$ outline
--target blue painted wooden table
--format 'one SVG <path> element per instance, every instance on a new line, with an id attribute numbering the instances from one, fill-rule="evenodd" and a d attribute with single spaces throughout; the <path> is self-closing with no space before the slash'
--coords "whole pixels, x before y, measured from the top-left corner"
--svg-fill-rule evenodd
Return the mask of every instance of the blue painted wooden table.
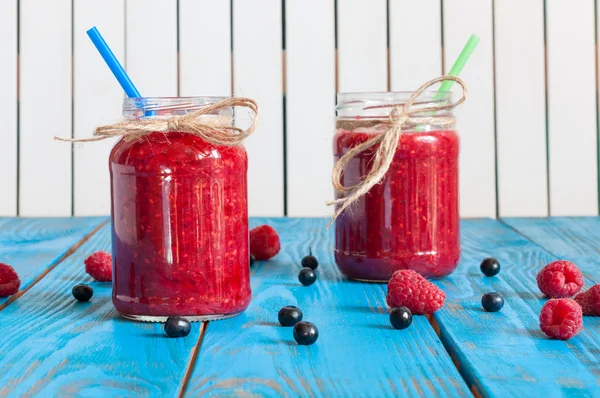
<path id="1" fill-rule="evenodd" d="M 194 325 L 191 335 L 182 339 L 166 338 L 159 324 L 135 323 L 119 318 L 110 301 L 111 284 L 93 282 L 84 270 L 83 259 L 93 251 L 110 249 L 110 229 L 106 218 L 72 218 L 68 219 L 0 219 L 0 261 L 14 265 L 22 280 L 21 291 L 8 299 L 0 299 L 0 396 L 10 396 L 120 396 L 288 396 L 292 397 L 435 396 L 445 397 L 472 396 L 521 397 L 600 396 L 600 319 L 585 316 L 583 332 L 567 342 L 548 339 L 538 328 L 538 314 L 545 300 L 537 288 L 534 277 L 545 264 L 559 258 L 571 260 L 583 270 L 587 288 L 600 279 L 600 218 L 568 218 L 485 220 L 469 220 L 462 222 L 462 260 L 455 274 L 435 282 L 447 292 L 446 306 L 432 317 L 416 316 L 410 328 L 399 332 L 390 326 L 385 303 L 386 285 L 346 281 L 335 267 L 332 253 L 333 232 L 325 230 L 326 219 L 252 219 L 252 226 L 267 223 L 279 230 L 283 249 L 274 260 L 256 263 L 252 270 L 253 299 L 248 310 L 236 318 Z M 305 319 L 319 326 L 320 338 L 314 346 L 297 346 L 290 329 L 277 326 L 277 311 L 286 304 L 302 307 Z M 318 282 L 303 288 L 296 280 L 301 258 L 310 246 L 320 261 Z M 487 291 L 501 291 L 507 301 L 501 313 L 485 313 L 480 306 L 480 296 Z M 71 287 L 78 283 L 91 283 L 96 293 L 89 303 L 78 303 L 71 297 Z M 496 257 L 503 265 L 498 277 L 484 278 L 478 268 L 483 257 Z"/>

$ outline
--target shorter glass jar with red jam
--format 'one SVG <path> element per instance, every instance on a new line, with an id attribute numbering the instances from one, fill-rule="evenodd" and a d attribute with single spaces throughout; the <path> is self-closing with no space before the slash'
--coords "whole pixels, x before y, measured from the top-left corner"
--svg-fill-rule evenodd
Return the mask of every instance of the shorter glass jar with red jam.
<path id="1" fill-rule="evenodd" d="M 178 315 L 193 320 L 218 319 L 235 315 L 246 309 L 250 301 L 247 195 L 247 155 L 243 146 L 218 146 L 192 134 L 180 132 L 160 133 L 156 132 L 132 141 L 121 139 L 112 150 L 109 158 L 112 189 L 113 297 L 114 306 L 124 317 L 144 321 L 164 321 L 168 316 Z M 187 114 L 223 99 L 211 97 L 187 98 L 147 98 L 125 99 L 123 113 L 126 119 L 163 118 Z M 208 121 L 212 118 L 232 120 L 233 109 L 227 108 L 214 111 L 201 117 Z"/>
<path id="2" fill-rule="evenodd" d="M 427 277 L 441 277 L 449 274 L 456 268 L 460 255 L 458 186 L 459 166 L 459 137 L 453 125 L 448 125 L 448 120 L 454 120 L 451 111 L 445 110 L 430 114 L 413 114 L 411 120 L 424 120 L 425 124 L 407 123 L 404 127 L 392 163 L 383 179 L 337 217 L 335 224 L 335 259 L 340 270 L 349 278 L 368 281 L 387 281 L 397 269 L 412 269 Z M 350 149 L 386 131 L 390 126 L 370 122 L 389 119 L 392 107 L 405 103 L 411 96 L 411 92 L 387 92 L 383 93 L 338 93 L 337 126 L 333 142 L 334 157 L 336 161 Z M 370 170 L 377 145 L 353 157 L 343 170 L 342 183 L 345 188 L 350 188 L 362 180 Z M 440 96 L 433 92 L 424 92 L 412 108 L 449 104 L 451 100 L 451 93 Z M 444 120 L 444 124 L 436 125 L 436 120 Z"/>

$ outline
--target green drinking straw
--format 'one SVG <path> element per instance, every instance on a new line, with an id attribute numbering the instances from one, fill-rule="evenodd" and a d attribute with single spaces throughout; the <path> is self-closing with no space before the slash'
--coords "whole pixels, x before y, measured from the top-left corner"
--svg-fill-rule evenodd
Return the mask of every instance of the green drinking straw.
<path id="1" fill-rule="evenodd" d="M 458 77 L 467 62 L 481 39 L 476 35 L 472 34 L 460 54 L 451 68 L 448 75 Z M 450 80 L 446 80 L 442 82 L 442 83 L 434 99 L 438 99 L 442 97 L 444 93 L 450 91 L 455 81 Z"/>

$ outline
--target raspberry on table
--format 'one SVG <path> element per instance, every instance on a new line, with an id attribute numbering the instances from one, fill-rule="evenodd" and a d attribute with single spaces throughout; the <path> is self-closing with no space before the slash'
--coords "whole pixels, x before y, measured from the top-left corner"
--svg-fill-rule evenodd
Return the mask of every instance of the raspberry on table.
<path id="1" fill-rule="evenodd" d="M 5 297 L 9 296 L 18 292 L 21 282 L 16 272 L 13 267 L 9 265 L 4 263 L 0 263 L 0 297 Z"/>
<path id="2" fill-rule="evenodd" d="M 108 282 L 112 281 L 112 257 L 109 253 L 102 251 L 98 251 L 89 256 L 84 262 L 85 266 L 86 272 L 96 280 L 100 282 Z"/>
<path id="3" fill-rule="evenodd" d="M 574 299 L 582 308 L 583 315 L 589 315 L 596 316 L 600 315 L 600 285 L 597 284 L 592 287 L 586 291 L 578 294 Z"/>
<path id="4" fill-rule="evenodd" d="M 552 298 L 572 297 L 580 291 L 584 284 L 583 277 L 578 267 L 569 261 L 560 260 L 548 264 L 537 274 L 537 283 L 539 288 L 543 293 Z"/>
<path id="5" fill-rule="evenodd" d="M 539 316 L 541 330 L 549 337 L 564 340 L 570 339 L 581 331 L 583 326 L 582 319 L 582 311 L 581 307 L 575 300 L 568 298 L 550 299 L 543 307 Z"/>
<path id="6" fill-rule="evenodd" d="M 280 239 L 275 229 L 267 225 L 262 225 L 250 230 L 250 253 L 254 256 L 256 260 L 267 260 L 275 256 L 280 250 Z"/>
<path id="7" fill-rule="evenodd" d="M 388 284 L 388 293 L 386 299 L 387 303 L 391 308 L 402 307 L 406 307 L 414 314 L 430 314 L 438 310 L 443 307 L 445 299 L 445 293 L 438 287 L 413 270 L 398 270 L 392 276 Z"/>

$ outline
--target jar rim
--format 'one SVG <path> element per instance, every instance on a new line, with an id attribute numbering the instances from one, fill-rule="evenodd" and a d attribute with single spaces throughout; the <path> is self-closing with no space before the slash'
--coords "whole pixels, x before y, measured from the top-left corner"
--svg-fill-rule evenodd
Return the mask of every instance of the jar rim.
<path id="1" fill-rule="evenodd" d="M 124 98 L 122 108 L 124 117 L 136 117 L 147 116 L 147 112 L 159 113 L 166 115 L 186 114 L 192 111 L 198 110 L 209 105 L 231 98 L 231 96 L 167 96 L 163 97 L 140 97 Z M 215 112 L 226 113 L 232 113 L 232 107 L 227 107 Z"/>

